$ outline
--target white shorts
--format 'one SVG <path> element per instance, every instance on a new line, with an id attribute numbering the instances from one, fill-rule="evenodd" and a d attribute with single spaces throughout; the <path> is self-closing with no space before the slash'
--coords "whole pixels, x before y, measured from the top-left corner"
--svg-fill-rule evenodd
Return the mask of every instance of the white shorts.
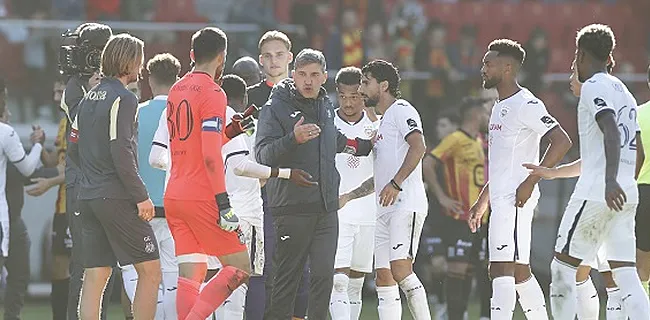
<path id="1" fill-rule="evenodd" d="M 154 218 L 149 222 L 154 232 L 157 242 L 159 250 L 161 269 L 162 272 L 178 272 L 178 263 L 176 258 L 174 241 L 165 218 Z"/>
<path id="2" fill-rule="evenodd" d="M 596 257 L 601 246 L 605 251 L 605 260 L 612 261 L 635 262 L 636 258 L 635 217 L 637 204 L 625 204 L 621 213 L 609 209 L 606 203 L 571 198 L 567 206 L 561 221 L 556 242 L 555 251 L 559 253 L 567 254 L 572 257 L 586 261 L 590 261 Z"/>
<path id="3" fill-rule="evenodd" d="M 539 197 L 535 192 L 522 208 L 515 207 L 515 195 L 495 200 L 490 202 L 491 210 L 489 219 L 488 234 L 489 256 L 490 262 L 514 262 L 528 265 L 530 262 L 530 256 L 532 225 L 532 221 Z"/>
<path id="4" fill-rule="evenodd" d="M 584 261 L 582 265 L 585 265 L 597 270 L 602 273 L 603 272 L 607 272 L 611 271 L 611 269 L 607 260 L 607 256 L 605 248 L 602 245 L 597 252 L 597 256 L 589 261 Z"/>
<path id="5" fill-rule="evenodd" d="M 242 231 L 246 247 L 247 247 L 251 260 L 251 264 L 252 276 L 259 276 L 263 274 L 265 260 L 264 249 L 264 233 L 262 225 L 255 225 L 248 222 L 247 219 L 242 218 L 240 221 L 240 230 Z"/>
<path id="6" fill-rule="evenodd" d="M 352 270 L 363 273 L 371 273 L 372 271 L 375 235 L 375 225 L 359 225 L 339 222 L 339 234 L 335 262 L 335 269 L 344 268 L 349 268 Z"/>
<path id="7" fill-rule="evenodd" d="M 377 223 L 375 231 L 375 269 L 390 269 L 390 262 L 396 260 L 411 259 L 414 263 L 417 252 L 424 222 L 426 218 L 426 214 L 406 211 L 395 211 L 385 213 L 377 218 Z"/>

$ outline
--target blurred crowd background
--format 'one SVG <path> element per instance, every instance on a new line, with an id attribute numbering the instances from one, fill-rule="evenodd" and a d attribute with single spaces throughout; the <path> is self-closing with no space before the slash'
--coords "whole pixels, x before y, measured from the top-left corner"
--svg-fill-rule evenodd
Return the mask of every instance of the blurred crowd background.
<path id="1" fill-rule="evenodd" d="M 227 32 L 229 38 L 228 59 L 229 65 L 241 56 L 258 57 L 257 42 L 265 30 L 278 29 L 290 34 L 294 55 L 306 46 L 320 49 L 325 53 L 331 78 L 341 66 L 360 66 L 374 58 L 383 58 L 396 64 L 401 71 L 403 96 L 414 104 L 422 115 L 426 137 L 432 146 L 437 140 L 435 129 L 438 117 L 456 106 L 462 97 L 473 95 L 494 99 L 494 94 L 481 89 L 480 66 L 487 45 L 492 39 L 508 37 L 523 43 L 527 53 L 520 82 L 538 95 L 575 141 L 577 140 L 575 107 L 578 100 L 569 92 L 569 72 L 574 53 L 576 30 L 589 23 L 597 22 L 611 25 L 617 37 L 615 74 L 625 81 L 640 103 L 650 100 L 646 72 L 650 55 L 650 1 L 643 0 L 292 0 L 0 0 L 0 76 L 7 81 L 12 122 L 18 126 L 36 123 L 54 128 L 61 116 L 58 105 L 53 102 L 53 85 L 58 77 L 57 59 L 62 32 L 88 20 L 104 21 L 116 32 L 128 32 L 145 40 L 146 60 L 161 52 L 170 52 L 180 59 L 185 71 L 189 69 L 189 46 L 192 33 L 207 24 L 214 24 Z M 535 229 L 549 232 L 534 231 L 533 264 L 547 272 L 557 222 L 574 182 L 544 182 L 542 186 L 543 198 Z M 51 211 L 42 208 L 51 208 L 48 198 L 28 199 L 23 214 L 28 222 L 32 241 L 33 280 L 44 280 L 47 268 L 41 268 L 46 260 L 41 253 L 46 251 L 50 227 L 43 217 L 51 217 Z M 152 98 L 148 87 L 144 81 L 141 85 L 141 101 Z M 570 158 L 576 158 L 578 143 L 574 143 Z M 333 93 L 333 81 L 328 81 L 328 87 Z M 56 134 L 50 130 L 49 139 Z"/>

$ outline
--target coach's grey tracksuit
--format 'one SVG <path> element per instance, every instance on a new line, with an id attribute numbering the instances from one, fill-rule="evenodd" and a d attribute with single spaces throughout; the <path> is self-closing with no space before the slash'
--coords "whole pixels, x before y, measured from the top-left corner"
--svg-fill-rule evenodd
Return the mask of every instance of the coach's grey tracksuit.
<path id="1" fill-rule="evenodd" d="M 340 177 L 335 165 L 335 154 L 344 151 L 348 140 L 334 125 L 334 108 L 323 87 L 316 99 L 305 99 L 296 89 L 293 79 L 285 79 L 274 87 L 269 100 L 261 111 L 257 127 L 255 152 L 258 163 L 273 167 L 302 169 L 311 175 L 318 186 L 302 187 L 284 179 L 269 179 L 266 185 L 268 204 L 276 231 L 276 249 L 273 258 L 274 279 L 267 279 L 274 282 L 270 302 L 265 312 L 264 320 L 284 320 L 292 318 L 293 305 L 303 267 L 309 257 L 311 279 L 308 306 L 308 318 L 314 320 L 326 319 L 333 282 L 334 262 L 338 236 L 338 197 Z M 295 124 L 303 116 L 305 123 L 315 123 L 322 129 L 319 137 L 303 144 L 297 144 L 293 131 Z M 371 146 L 368 140 L 357 140 L 359 144 L 357 155 L 368 155 Z"/>

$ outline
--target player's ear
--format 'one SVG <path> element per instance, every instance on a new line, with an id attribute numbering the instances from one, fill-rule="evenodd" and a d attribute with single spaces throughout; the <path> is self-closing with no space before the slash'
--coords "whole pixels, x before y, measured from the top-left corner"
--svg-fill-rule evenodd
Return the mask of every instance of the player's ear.
<path id="1" fill-rule="evenodd" d="M 291 70 L 291 77 L 294 78 L 295 72 L 295 70 Z"/>
<path id="2" fill-rule="evenodd" d="M 380 91 L 381 92 L 388 92 L 388 89 L 389 85 L 388 81 L 382 81 L 379 83 Z"/>
<path id="3" fill-rule="evenodd" d="M 263 62 L 261 53 L 258 57 L 258 62 L 260 66 L 263 66 L 264 65 Z"/>
<path id="4" fill-rule="evenodd" d="M 289 51 L 288 54 L 288 63 L 291 64 L 289 63 L 293 62 L 293 57 L 294 59 L 293 53 Z"/>
<path id="5" fill-rule="evenodd" d="M 190 51 L 190 54 L 189 55 L 192 62 L 195 62 L 194 53 L 192 48 Z"/>

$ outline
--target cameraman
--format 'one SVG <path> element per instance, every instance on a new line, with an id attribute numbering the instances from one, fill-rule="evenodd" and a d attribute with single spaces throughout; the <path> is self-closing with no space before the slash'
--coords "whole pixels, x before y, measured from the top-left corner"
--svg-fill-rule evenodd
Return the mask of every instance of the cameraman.
<path id="1" fill-rule="evenodd" d="M 72 121 L 76 116 L 80 102 L 87 91 L 98 83 L 101 78 L 99 71 L 99 60 L 86 59 L 91 56 L 87 52 L 101 52 L 112 35 L 112 29 L 107 25 L 95 23 L 84 23 L 77 28 L 74 33 L 79 36 L 71 47 L 71 51 L 86 53 L 77 56 L 83 56 L 83 61 L 78 61 L 62 54 L 60 61 L 62 72 L 71 76 L 67 83 L 61 102 L 61 109 L 65 112 L 68 122 L 66 129 L 66 136 L 69 135 Z M 84 270 L 82 262 L 81 239 L 81 219 L 79 215 L 76 202 L 78 191 L 78 185 L 81 174 L 78 169 L 67 156 L 65 172 L 66 190 L 66 208 L 69 226 L 73 242 L 68 301 L 68 320 L 78 320 L 77 312 Z M 106 319 L 106 309 L 111 296 L 110 291 L 111 286 L 109 285 L 104 295 L 104 303 L 102 303 L 102 319 Z M 85 62 L 96 63 L 96 65 L 90 65 Z"/>

